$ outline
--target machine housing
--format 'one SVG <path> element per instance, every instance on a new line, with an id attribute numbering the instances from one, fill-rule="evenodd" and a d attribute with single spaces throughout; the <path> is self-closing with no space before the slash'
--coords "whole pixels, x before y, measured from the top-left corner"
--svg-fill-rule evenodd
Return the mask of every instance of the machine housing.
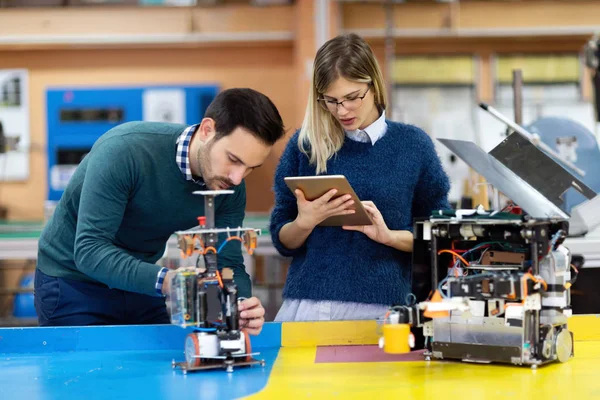
<path id="1" fill-rule="evenodd" d="M 571 314 L 570 288 L 574 284 L 583 260 L 575 261 L 563 243 L 575 223 L 577 232 L 588 229 L 580 214 L 585 211 L 593 221 L 597 216 L 600 197 L 569 171 L 522 135 L 515 131 L 488 154 L 472 142 L 446 139 L 438 139 L 511 201 L 500 209 L 486 210 L 482 206 L 467 210 L 434 210 L 430 217 L 415 220 L 412 274 L 412 287 L 415 303 L 392 306 L 384 319 L 381 347 L 390 349 L 389 340 L 405 340 L 392 335 L 394 323 L 422 328 L 426 359 L 453 359 L 484 363 L 495 362 L 535 366 L 555 361 L 565 362 L 573 356 L 573 335 L 568 329 L 568 318 Z M 571 187 L 590 199 L 572 209 L 573 222 L 563 206 L 563 194 Z"/>
<path id="2" fill-rule="evenodd" d="M 562 244 L 568 232 L 568 222 L 559 220 L 539 220 L 509 213 L 499 213 L 492 216 L 475 214 L 470 217 L 439 216 L 415 222 L 415 243 L 413 271 L 413 292 L 419 301 L 426 302 L 432 299 L 431 293 L 438 292 L 443 299 L 430 307 L 415 307 L 412 322 L 423 327 L 427 357 L 437 359 L 457 359 L 476 362 L 498 362 L 522 365 L 538 365 L 557 360 L 563 362 L 573 356 L 573 337 L 567 326 L 567 319 L 570 314 L 570 287 L 573 282 L 570 252 Z"/>

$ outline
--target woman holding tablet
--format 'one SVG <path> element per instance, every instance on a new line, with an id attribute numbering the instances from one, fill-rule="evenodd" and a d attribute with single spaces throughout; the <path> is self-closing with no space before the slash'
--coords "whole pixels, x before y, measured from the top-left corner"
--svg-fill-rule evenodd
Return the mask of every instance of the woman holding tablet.
<path id="1" fill-rule="evenodd" d="M 317 51 L 313 67 L 312 85 L 302 128 L 289 140 L 275 173 L 275 206 L 271 216 L 270 229 L 274 245 L 280 254 L 293 257 L 283 293 L 284 302 L 276 317 L 277 321 L 372 319 L 384 316 L 390 304 L 404 304 L 411 290 L 410 285 L 413 217 L 430 216 L 433 210 L 450 208 L 447 198 L 450 185 L 430 137 L 418 127 L 386 120 L 386 93 L 381 71 L 372 50 L 364 40 L 354 33 L 330 39 Z M 332 216 L 352 213 L 353 201 L 348 195 L 337 196 L 334 189 L 316 199 L 307 200 L 301 190 L 291 191 L 286 184 L 285 177 L 344 174 L 369 214 L 374 224 L 361 226 L 318 226 L 321 222 Z"/>

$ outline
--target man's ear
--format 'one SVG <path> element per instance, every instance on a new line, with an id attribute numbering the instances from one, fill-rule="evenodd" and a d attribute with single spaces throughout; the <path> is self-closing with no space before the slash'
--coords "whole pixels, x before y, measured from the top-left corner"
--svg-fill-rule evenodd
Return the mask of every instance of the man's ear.
<path id="1" fill-rule="evenodd" d="M 211 118 L 203 118 L 197 132 L 198 136 L 201 141 L 205 143 L 209 141 L 216 133 L 215 126 L 215 121 Z"/>

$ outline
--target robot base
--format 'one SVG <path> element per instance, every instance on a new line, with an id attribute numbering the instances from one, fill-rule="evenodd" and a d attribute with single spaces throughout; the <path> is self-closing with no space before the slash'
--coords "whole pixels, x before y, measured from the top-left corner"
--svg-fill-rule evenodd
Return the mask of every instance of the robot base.
<path id="1" fill-rule="evenodd" d="M 491 323 L 481 326 L 473 324 L 447 324 L 442 322 L 437 324 L 439 341 L 430 342 L 430 347 L 424 354 L 426 359 L 453 360 L 460 360 L 465 362 L 489 364 L 496 363 L 531 366 L 533 368 L 555 362 L 565 363 L 574 356 L 573 335 L 565 325 L 558 324 L 544 334 L 534 349 L 529 343 L 520 343 L 519 337 L 526 333 L 518 327 L 494 327 Z M 444 329 L 453 326 L 454 337 L 447 336 Z M 461 337 L 461 329 L 468 334 Z M 486 322 L 492 318 L 484 318 Z M 516 331 L 517 335 L 511 334 Z"/>
<path id="2" fill-rule="evenodd" d="M 264 367 L 266 361 L 254 359 L 253 356 L 260 353 L 252 353 L 251 348 L 250 339 L 247 333 L 242 330 L 238 335 L 219 337 L 216 333 L 197 331 L 189 334 L 186 338 L 185 347 L 185 355 L 186 361 L 177 363 L 173 360 L 172 364 L 173 368 L 179 367 L 184 373 L 214 369 L 224 369 L 228 372 L 233 372 L 234 367 L 250 366 L 259 364 Z"/>
<path id="3" fill-rule="evenodd" d="M 172 361 L 172 365 L 175 370 L 178 366 L 182 370 L 183 374 L 187 374 L 189 372 L 194 372 L 215 369 L 224 369 L 228 372 L 233 372 L 234 367 L 243 367 L 256 365 L 265 366 L 265 360 L 259 360 L 252 358 L 249 362 L 244 358 L 238 360 L 234 359 L 230 359 L 218 360 L 204 363 L 199 366 L 190 367 L 186 362 L 175 362 L 175 360 Z"/>

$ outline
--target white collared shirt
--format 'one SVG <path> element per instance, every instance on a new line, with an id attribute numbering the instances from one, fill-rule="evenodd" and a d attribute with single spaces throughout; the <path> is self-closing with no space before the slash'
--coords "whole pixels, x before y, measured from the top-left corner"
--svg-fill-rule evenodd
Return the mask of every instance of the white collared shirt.
<path id="1" fill-rule="evenodd" d="M 365 132 L 370 139 L 372 146 L 379 139 L 384 135 L 387 129 L 387 124 L 385 120 L 385 109 L 379 118 L 369 126 L 362 130 L 345 131 L 347 137 L 353 140 L 366 143 L 367 139 L 364 135 Z"/>

